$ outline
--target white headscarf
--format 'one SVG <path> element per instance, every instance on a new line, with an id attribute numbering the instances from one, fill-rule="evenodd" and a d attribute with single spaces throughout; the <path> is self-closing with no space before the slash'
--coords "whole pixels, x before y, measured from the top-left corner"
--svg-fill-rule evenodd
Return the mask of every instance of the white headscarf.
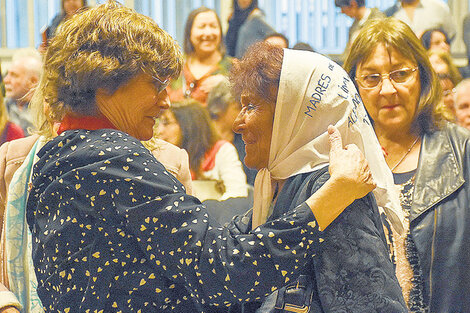
<path id="1" fill-rule="evenodd" d="M 273 194 L 272 179 L 281 180 L 302 173 L 311 172 L 326 166 L 329 161 L 329 145 L 327 128 L 330 124 L 336 126 L 341 134 L 344 145 L 355 144 L 364 154 L 367 160 L 377 187 L 373 192 L 378 204 L 386 213 L 395 229 L 401 234 L 403 227 L 404 215 L 399 202 L 398 192 L 394 185 L 392 174 L 384 159 L 381 148 L 356 88 L 346 72 L 337 64 L 320 54 L 304 51 L 284 49 L 284 54 L 276 105 L 268 166 L 258 172 L 255 182 L 253 217 L 253 229 L 266 221 L 270 213 L 270 206 Z"/>

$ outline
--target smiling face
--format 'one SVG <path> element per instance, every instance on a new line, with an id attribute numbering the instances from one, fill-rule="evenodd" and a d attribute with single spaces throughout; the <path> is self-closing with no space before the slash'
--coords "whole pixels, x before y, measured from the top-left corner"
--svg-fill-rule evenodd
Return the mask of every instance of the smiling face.
<path id="1" fill-rule="evenodd" d="M 413 121 L 417 112 L 417 108 L 420 95 L 421 88 L 418 71 L 417 69 L 410 80 L 402 84 L 394 83 L 388 78 L 382 78 L 382 82 L 373 89 L 365 89 L 358 83 L 358 88 L 365 107 L 373 120 L 375 129 L 387 133 L 391 132 L 404 131 L 409 132 Z M 356 72 L 356 77 L 371 74 L 387 74 L 393 71 L 405 68 L 416 68 L 417 64 L 408 58 L 405 57 L 392 47 L 388 51 L 383 44 L 378 44 L 367 59 L 358 64 Z"/>
<path id="2" fill-rule="evenodd" d="M 246 166 L 259 170 L 268 166 L 269 156 L 272 134 L 275 109 L 275 104 L 268 102 L 257 96 L 246 94 L 242 94 L 241 99 L 242 109 L 235 120 L 233 126 L 234 132 L 241 134 L 242 138 L 245 143 L 245 147 L 246 155 L 244 161 Z"/>
<path id="3" fill-rule="evenodd" d="M 198 14 L 195 18 L 191 28 L 190 39 L 191 43 L 193 46 L 196 54 L 209 54 L 214 52 L 218 50 L 220 45 L 221 39 L 221 28 L 218 21 L 216 14 L 212 11 L 206 11 Z"/>
<path id="4" fill-rule="evenodd" d="M 165 88 L 162 92 L 158 92 L 161 83 L 155 81 L 152 77 L 146 74 L 139 74 L 133 78 L 127 83 L 120 87 L 112 94 L 102 89 L 98 89 L 96 95 L 96 103 L 101 113 L 118 129 L 127 133 L 140 140 L 148 140 L 152 138 L 155 121 L 165 110 L 169 108 L 170 101 Z"/>

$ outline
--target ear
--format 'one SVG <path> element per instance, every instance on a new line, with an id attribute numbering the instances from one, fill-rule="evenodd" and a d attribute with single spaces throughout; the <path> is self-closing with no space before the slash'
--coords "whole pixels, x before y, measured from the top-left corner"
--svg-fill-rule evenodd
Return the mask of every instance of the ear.
<path id="1" fill-rule="evenodd" d="M 39 80 L 39 76 L 35 75 L 31 75 L 29 79 L 31 86 L 31 87 L 35 87 L 38 84 Z"/>

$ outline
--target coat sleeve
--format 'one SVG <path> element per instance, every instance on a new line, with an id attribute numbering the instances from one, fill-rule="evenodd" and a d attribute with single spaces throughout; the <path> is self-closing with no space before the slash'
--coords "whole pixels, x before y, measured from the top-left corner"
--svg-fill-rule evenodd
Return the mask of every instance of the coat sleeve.
<path id="1" fill-rule="evenodd" d="M 198 199 L 183 193 L 179 186 L 162 175 L 157 175 L 157 181 L 139 181 L 142 185 L 132 190 L 144 190 L 146 184 L 154 185 L 151 189 L 160 190 L 160 194 L 146 204 L 127 208 L 118 213 L 126 217 L 126 228 L 137 237 L 141 249 L 155 266 L 171 279 L 185 285 L 192 297 L 203 304 L 223 305 L 260 299 L 296 277 L 318 247 L 320 233 L 310 208 L 304 203 L 279 218 L 261 226 L 246 234 L 236 231 L 237 228 L 230 224 L 223 227 L 209 216 L 205 208 Z"/>

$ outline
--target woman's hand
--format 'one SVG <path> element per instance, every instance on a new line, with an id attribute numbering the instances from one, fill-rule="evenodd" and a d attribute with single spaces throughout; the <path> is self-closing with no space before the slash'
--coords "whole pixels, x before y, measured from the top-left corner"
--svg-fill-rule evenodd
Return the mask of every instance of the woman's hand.
<path id="1" fill-rule="evenodd" d="M 352 202 L 356 199 L 364 197 L 376 187 L 367 161 L 362 153 L 355 144 L 350 144 L 343 148 L 341 135 L 337 128 L 330 125 L 328 128 L 330 147 L 330 151 L 329 172 L 332 180 L 335 180 L 343 186 L 344 190 L 351 198 Z"/>
<path id="2" fill-rule="evenodd" d="M 320 229 L 324 229 L 332 222 L 355 200 L 363 197 L 373 190 L 376 186 L 373 180 L 367 161 L 360 150 L 354 145 L 348 145 L 343 148 L 341 136 L 338 130 L 334 127 L 330 125 L 328 129 L 330 145 L 330 166 L 329 164 L 330 179 L 306 201 L 312 210 L 319 225 Z"/>

